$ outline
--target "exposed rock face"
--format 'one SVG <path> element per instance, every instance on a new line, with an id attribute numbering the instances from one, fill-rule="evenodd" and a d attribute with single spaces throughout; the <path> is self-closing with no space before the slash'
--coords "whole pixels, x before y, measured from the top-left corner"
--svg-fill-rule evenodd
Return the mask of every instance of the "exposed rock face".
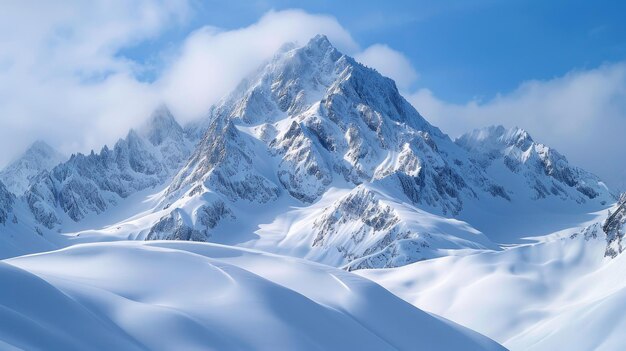
<path id="1" fill-rule="evenodd" d="M 183 211 L 176 209 L 161 218 L 150 230 L 145 240 L 180 240 L 203 241 L 208 241 L 211 236 L 211 229 L 215 228 L 223 219 L 234 219 L 232 212 L 224 202 L 218 200 L 212 203 L 201 206 L 195 213 L 196 222 Z"/>
<path id="2" fill-rule="evenodd" d="M 280 191 L 278 186 L 263 176 L 255 167 L 256 150 L 252 148 L 248 140 L 242 137 L 240 132 L 236 129 L 232 121 L 216 118 L 211 124 L 207 132 L 189 161 L 175 177 L 168 189 L 168 194 L 178 194 L 180 190 L 186 187 L 196 186 L 201 183 L 225 196 L 229 201 L 242 200 L 265 202 L 276 199 Z"/>
<path id="3" fill-rule="evenodd" d="M 420 260 L 420 247 L 428 247 L 426 240 L 429 236 L 420 235 L 406 227 L 394 208 L 380 200 L 378 195 L 367 189 L 359 187 L 333 204 L 322 213 L 315 222 L 313 228 L 316 233 L 313 246 L 324 247 L 329 250 L 337 249 L 349 263 L 345 268 L 352 269 L 383 267 L 392 267 L 406 264 Z"/>
<path id="4" fill-rule="evenodd" d="M 15 196 L 11 193 L 10 193 L 2 182 L 0 182 L 0 224 L 5 224 L 9 218 L 12 211 L 15 200 Z"/>
<path id="5" fill-rule="evenodd" d="M 90 213 L 102 213 L 112 204 L 140 190 L 155 186 L 162 183 L 181 166 L 189 152 L 189 143 L 183 138 L 182 129 L 167 110 L 161 108 L 152 117 L 146 126 L 139 133 L 133 130 L 128 133 L 127 137 L 118 141 L 112 150 L 106 146 L 97 154 L 93 152 L 89 155 L 79 154 L 73 155 L 68 161 L 58 165 L 51 170 L 42 172 L 34 178 L 29 189 L 24 196 L 36 219 L 48 228 L 60 223 L 65 215 L 77 222 Z"/>
<path id="6" fill-rule="evenodd" d="M 203 233 L 186 224 L 184 217 L 184 213 L 178 210 L 174 210 L 167 215 L 161 218 L 150 230 L 145 240 L 180 240 L 203 241 L 207 241 L 207 236 Z"/>
<path id="7" fill-rule="evenodd" d="M 294 121 L 288 130 L 273 141 L 272 145 L 282 157 L 277 173 L 281 184 L 294 197 L 304 202 L 311 203 L 323 193 L 332 180 L 332 172 L 328 167 L 323 157 L 314 145 L 310 136 L 304 134 L 309 131 L 304 127 Z"/>
<path id="8" fill-rule="evenodd" d="M 314 227 L 319 231 L 313 243 L 314 246 L 326 244 L 331 236 L 340 229 L 339 227 L 355 220 L 361 224 L 360 228 L 354 232 L 351 238 L 354 244 L 359 244 L 368 237 L 375 233 L 383 231 L 388 231 L 395 225 L 399 223 L 399 219 L 394 212 L 391 207 L 382 203 L 376 199 L 373 193 L 364 189 L 351 193 L 336 203 L 330 208 L 315 222 Z"/>
<path id="9" fill-rule="evenodd" d="M 602 226 L 603 231 L 606 233 L 607 246 L 605 256 L 615 257 L 619 254 L 623 252 L 624 248 L 623 241 L 624 235 L 626 231 L 626 193 L 621 195 L 617 205 L 605 221 Z"/>

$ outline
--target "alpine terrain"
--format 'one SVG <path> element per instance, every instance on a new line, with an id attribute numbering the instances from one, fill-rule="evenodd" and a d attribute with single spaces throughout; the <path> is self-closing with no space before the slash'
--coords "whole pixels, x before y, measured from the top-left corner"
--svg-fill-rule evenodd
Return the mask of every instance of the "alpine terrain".
<path id="1" fill-rule="evenodd" d="M 533 139 L 524 129 L 495 126 L 475 130 L 453 139 L 428 122 L 400 93 L 394 81 L 337 50 L 325 35 L 317 35 L 303 46 L 287 44 L 210 109 L 202 120 L 181 126 L 166 105 L 159 106 L 148 119 L 110 147 L 65 158 L 41 141 L 0 172 L 0 270 L 5 287 L 0 294 L 0 349 L 333 349 L 550 350 L 616 349 L 626 343 L 623 298 L 625 284 L 618 278 L 625 265 L 626 197 L 619 199 L 597 176 L 569 163 L 565 155 Z"/>

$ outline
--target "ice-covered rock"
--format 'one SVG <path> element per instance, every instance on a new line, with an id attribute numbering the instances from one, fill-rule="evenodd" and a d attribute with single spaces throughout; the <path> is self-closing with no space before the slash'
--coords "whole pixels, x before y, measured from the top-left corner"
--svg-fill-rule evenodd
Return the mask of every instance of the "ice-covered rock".
<path id="1" fill-rule="evenodd" d="M 603 224 L 602 228 L 606 235 L 607 245 L 605 256 L 609 256 L 614 258 L 624 250 L 623 239 L 626 232 L 626 193 L 621 195 L 620 199 L 614 208 L 612 208 L 609 215 Z"/>
<path id="2" fill-rule="evenodd" d="M 0 224 L 5 224 L 9 218 L 12 211 L 13 205 L 15 201 L 15 195 L 8 191 L 4 184 L 0 180 Z"/>

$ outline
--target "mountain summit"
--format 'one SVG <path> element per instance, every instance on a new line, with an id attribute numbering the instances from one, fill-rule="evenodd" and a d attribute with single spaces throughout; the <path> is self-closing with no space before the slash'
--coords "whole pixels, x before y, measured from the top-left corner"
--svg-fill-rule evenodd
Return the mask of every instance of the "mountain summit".
<path id="1" fill-rule="evenodd" d="M 612 197 L 597 177 L 569 165 L 564 157 L 543 145 L 535 143 L 526 131 L 497 127 L 465 136 L 455 142 L 423 118 L 400 94 L 394 82 L 336 50 L 325 36 L 318 35 L 301 47 L 283 49 L 211 109 L 204 134 L 190 158 L 169 184 L 159 208 L 160 220 L 148 231 L 147 238 L 181 238 L 230 242 L 244 240 L 231 232 L 254 232 L 259 240 L 247 241 L 248 245 L 309 258 L 334 265 L 356 268 L 402 265 L 416 260 L 441 255 L 442 250 L 470 248 L 494 249 L 498 247 L 475 228 L 459 226 L 434 230 L 428 222 L 451 216 L 463 219 L 468 209 L 496 206 L 512 213 L 539 200 L 551 205 L 556 199 L 577 205 L 601 206 Z M 308 210 L 304 218 L 293 206 Z"/>
<path id="2" fill-rule="evenodd" d="M 0 173 L 0 180 L 5 183 L 7 189 L 15 194 L 20 195 L 26 191 L 30 182 L 36 175 L 42 171 L 49 170 L 66 159 L 62 154 L 43 141 L 37 140 L 27 148 L 27 150 L 18 158 L 5 167 Z"/>

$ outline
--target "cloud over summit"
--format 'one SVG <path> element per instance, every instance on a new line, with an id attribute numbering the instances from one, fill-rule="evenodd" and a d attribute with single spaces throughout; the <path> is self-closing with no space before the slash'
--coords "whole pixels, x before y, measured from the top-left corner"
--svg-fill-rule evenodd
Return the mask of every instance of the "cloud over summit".
<path id="1" fill-rule="evenodd" d="M 515 125 L 528 130 L 537 140 L 557 148 L 572 161 L 597 173 L 612 184 L 617 184 L 626 178 L 626 170 L 620 150 L 626 149 L 626 62 L 617 62 L 586 70 L 575 70 L 564 76 L 549 80 L 521 82 L 518 88 L 483 101 L 473 100 L 466 103 L 447 103 L 426 87 L 413 88 L 420 85 L 418 71 L 406 56 L 382 42 L 362 47 L 345 26 L 332 16 L 296 10 L 269 11 L 253 23 L 236 28 L 220 28 L 207 24 L 192 29 L 190 25 L 194 12 L 194 2 L 162 0 L 94 1 L 88 3 L 74 0 L 55 2 L 11 1 L 4 4 L 0 17 L 0 111 L 0 167 L 38 138 L 45 140 L 65 153 L 86 152 L 114 142 L 131 128 L 141 124 L 160 103 L 166 102 L 182 123 L 204 116 L 209 108 L 287 42 L 303 44 L 318 33 L 326 34 L 340 50 L 395 80 L 399 88 L 424 116 L 453 137 L 471 129 L 494 124 Z M 172 29 L 185 32 L 181 39 L 161 45 L 153 45 L 155 52 L 149 53 L 159 59 L 158 68 L 124 55 L 124 51 L 146 42 L 156 42 Z M 154 78 L 147 81 L 140 79 L 145 70 L 155 70 Z"/>

